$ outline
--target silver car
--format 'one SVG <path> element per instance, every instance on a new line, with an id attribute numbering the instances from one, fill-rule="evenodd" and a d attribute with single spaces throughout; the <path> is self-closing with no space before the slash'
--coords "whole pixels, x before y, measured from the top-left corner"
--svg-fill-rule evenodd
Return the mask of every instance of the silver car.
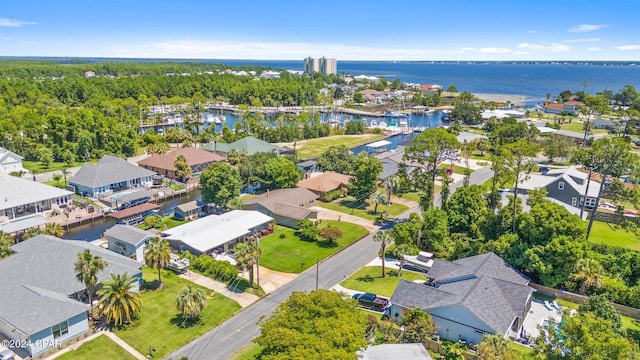
<path id="1" fill-rule="evenodd" d="M 6 349 L 1 351 L 0 352 L 0 360 L 15 360 L 15 353 L 12 351 L 8 349 Z"/>

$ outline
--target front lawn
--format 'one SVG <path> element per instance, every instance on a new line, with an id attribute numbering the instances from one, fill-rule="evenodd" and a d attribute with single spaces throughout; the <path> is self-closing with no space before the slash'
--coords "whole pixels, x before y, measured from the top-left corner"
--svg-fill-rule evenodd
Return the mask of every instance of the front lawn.
<path id="1" fill-rule="evenodd" d="M 361 135 L 338 135 L 326 137 L 303 140 L 296 143 L 296 149 L 298 156 L 302 159 L 320 155 L 328 150 L 332 146 L 338 146 L 343 145 L 350 147 L 374 141 L 386 137 L 382 134 L 363 134 Z"/>
<path id="2" fill-rule="evenodd" d="M 350 214 L 370 220 L 374 221 L 380 218 L 380 214 L 386 214 L 387 209 L 387 205 L 383 204 L 378 205 L 378 214 L 374 213 L 375 205 L 368 202 L 358 201 L 351 197 L 344 198 L 341 198 L 329 203 L 321 202 L 317 202 L 316 204 L 321 207 L 347 214 Z M 389 216 L 392 217 L 398 216 L 409 208 L 403 204 L 393 203 L 389 207 Z"/>
<path id="3" fill-rule="evenodd" d="M 616 229 L 614 225 L 599 221 L 594 221 L 590 236 L 589 237 L 589 241 L 593 243 L 615 246 L 637 251 L 640 251 L 640 240 L 633 232 L 629 232 L 622 229 Z"/>
<path id="4" fill-rule="evenodd" d="M 346 288 L 363 292 L 368 292 L 383 296 L 390 297 L 394 291 L 401 279 L 410 281 L 419 280 L 426 281 L 427 279 L 423 273 L 412 272 L 405 270 L 401 271 L 400 277 L 396 276 L 398 270 L 386 268 L 387 278 L 382 278 L 382 266 L 367 266 L 362 268 L 352 275 L 346 280 L 339 284 Z"/>
<path id="5" fill-rule="evenodd" d="M 299 273 L 316 264 L 316 259 L 321 260 L 329 256 L 350 244 L 362 238 L 368 234 L 368 231 L 362 226 L 342 221 L 323 221 L 322 226 L 329 224 L 338 228 L 343 231 L 343 236 L 337 242 L 336 246 L 330 247 L 317 242 L 312 242 L 303 240 L 296 234 L 296 230 L 282 226 L 276 225 L 274 233 L 259 240 L 262 253 L 260 260 L 260 265 L 273 270 L 290 273 Z M 280 238 L 282 233 L 285 238 Z"/>
<path id="6" fill-rule="evenodd" d="M 263 347 L 253 342 L 239 350 L 231 356 L 231 360 L 255 360 L 257 355 L 261 353 Z"/>
<path id="7" fill-rule="evenodd" d="M 169 229 L 176 227 L 183 224 L 187 222 L 187 220 L 180 220 L 176 219 L 173 215 L 169 215 L 162 218 L 160 225 L 156 226 L 156 229 L 160 230 Z M 144 223 L 137 226 L 137 227 L 144 230 L 149 230 L 149 226 L 148 228 Z"/>
<path id="8" fill-rule="evenodd" d="M 93 159 L 87 162 L 75 162 L 71 164 L 63 162 L 53 162 L 46 168 L 41 162 L 37 161 L 29 161 L 23 160 L 22 164 L 24 168 L 30 171 L 35 170 L 39 173 L 58 171 L 60 172 L 64 169 L 72 167 L 79 167 L 87 163 L 95 163 L 99 160 Z"/>
<path id="9" fill-rule="evenodd" d="M 108 337 L 105 335 L 100 335 L 94 339 L 83 344 L 76 349 L 68 352 L 57 358 L 60 360 L 90 360 L 98 358 L 111 359 L 121 359 L 126 360 L 131 359 L 135 360 L 136 358 L 114 342 Z"/>
<path id="10" fill-rule="evenodd" d="M 468 170 L 470 175 L 474 170 L 463 166 L 455 165 L 451 166 L 451 164 L 447 163 L 443 163 L 438 166 L 439 169 L 442 169 L 453 168 L 453 173 L 455 174 L 466 175 L 467 170 Z"/>
<path id="11" fill-rule="evenodd" d="M 116 329 L 115 333 L 122 339 L 143 354 L 147 354 L 150 346 L 156 349 L 154 353 L 154 358 L 163 358 L 169 353 L 185 345 L 218 325 L 241 309 L 240 305 L 234 301 L 212 291 L 208 289 L 202 288 L 209 296 L 207 305 L 200 316 L 200 323 L 184 327 L 175 305 L 177 294 L 188 285 L 193 285 L 192 283 L 179 277 L 170 271 L 162 270 L 162 280 L 164 284 L 164 288 L 160 290 L 147 290 L 141 295 L 142 309 L 140 316 L 133 324 L 121 329 Z M 146 267 L 142 269 L 145 282 L 145 287 L 150 286 L 153 281 L 157 279 L 157 270 Z"/>

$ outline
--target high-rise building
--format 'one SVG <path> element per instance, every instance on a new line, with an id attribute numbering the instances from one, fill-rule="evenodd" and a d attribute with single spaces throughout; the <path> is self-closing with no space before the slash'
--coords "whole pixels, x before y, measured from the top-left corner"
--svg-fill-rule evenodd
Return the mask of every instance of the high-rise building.
<path id="1" fill-rule="evenodd" d="M 308 74 L 312 74 L 314 72 L 321 72 L 327 74 L 337 74 L 337 63 L 336 59 L 328 58 L 323 57 L 319 59 L 315 59 L 310 57 L 304 58 L 304 73 Z"/>

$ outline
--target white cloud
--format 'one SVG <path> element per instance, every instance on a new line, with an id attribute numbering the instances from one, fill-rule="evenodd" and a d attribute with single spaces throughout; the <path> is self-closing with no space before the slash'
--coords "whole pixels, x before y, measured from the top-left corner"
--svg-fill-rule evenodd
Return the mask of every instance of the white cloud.
<path id="1" fill-rule="evenodd" d="M 609 26 L 606 24 L 581 24 L 572 27 L 567 31 L 572 32 L 588 32 L 598 30 Z"/>
<path id="2" fill-rule="evenodd" d="M 602 49 L 598 47 L 588 47 L 587 50 L 590 51 L 596 52 L 597 51 L 601 51 Z"/>
<path id="3" fill-rule="evenodd" d="M 640 45 L 625 45 L 621 46 L 617 46 L 616 48 L 617 50 L 628 51 L 636 51 L 640 50 Z"/>
<path id="4" fill-rule="evenodd" d="M 534 51 L 540 51 L 561 52 L 565 52 L 571 50 L 571 47 L 566 45 L 557 43 L 553 43 L 550 45 L 534 44 L 524 42 L 526 43 L 521 43 L 517 45 L 518 48 L 523 49 Z"/>
<path id="5" fill-rule="evenodd" d="M 35 22 L 31 22 L 14 19 L 4 18 L 0 18 L 0 27 L 21 27 L 27 25 L 33 25 L 37 24 Z"/>
<path id="6" fill-rule="evenodd" d="M 507 48 L 489 47 L 485 48 L 480 48 L 480 53 L 487 54 L 505 54 L 512 53 L 512 50 Z"/>
<path id="7" fill-rule="evenodd" d="M 590 42 L 598 42 L 603 40 L 600 38 L 580 38 L 578 39 L 574 39 L 564 40 L 563 42 L 571 43 Z"/>

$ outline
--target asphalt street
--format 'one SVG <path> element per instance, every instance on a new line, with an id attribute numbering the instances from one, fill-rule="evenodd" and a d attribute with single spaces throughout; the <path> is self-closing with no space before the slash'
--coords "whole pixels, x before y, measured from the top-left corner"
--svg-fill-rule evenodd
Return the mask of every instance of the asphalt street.
<path id="1" fill-rule="evenodd" d="M 378 256 L 379 244 L 372 241 L 376 230 L 364 238 L 311 268 L 301 274 L 295 279 L 274 292 L 239 312 L 234 316 L 212 330 L 167 357 L 174 359 L 185 356 L 192 360 L 217 359 L 228 359 L 237 351 L 247 345 L 260 334 L 258 322 L 264 317 L 270 316 L 277 306 L 288 298 L 293 292 L 300 291 L 308 292 L 316 289 L 316 277 L 318 287 L 328 289 L 344 280 L 345 275 L 350 275 L 369 263 Z M 482 184 L 492 176 L 492 172 L 488 166 L 473 172 L 470 179 L 471 184 Z M 410 213 L 419 211 L 418 206 L 407 211 L 398 217 L 407 219 Z M 457 187 L 463 185 L 461 181 L 450 185 L 453 193 Z M 437 197 L 435 203 L 440 203 Z"/>

